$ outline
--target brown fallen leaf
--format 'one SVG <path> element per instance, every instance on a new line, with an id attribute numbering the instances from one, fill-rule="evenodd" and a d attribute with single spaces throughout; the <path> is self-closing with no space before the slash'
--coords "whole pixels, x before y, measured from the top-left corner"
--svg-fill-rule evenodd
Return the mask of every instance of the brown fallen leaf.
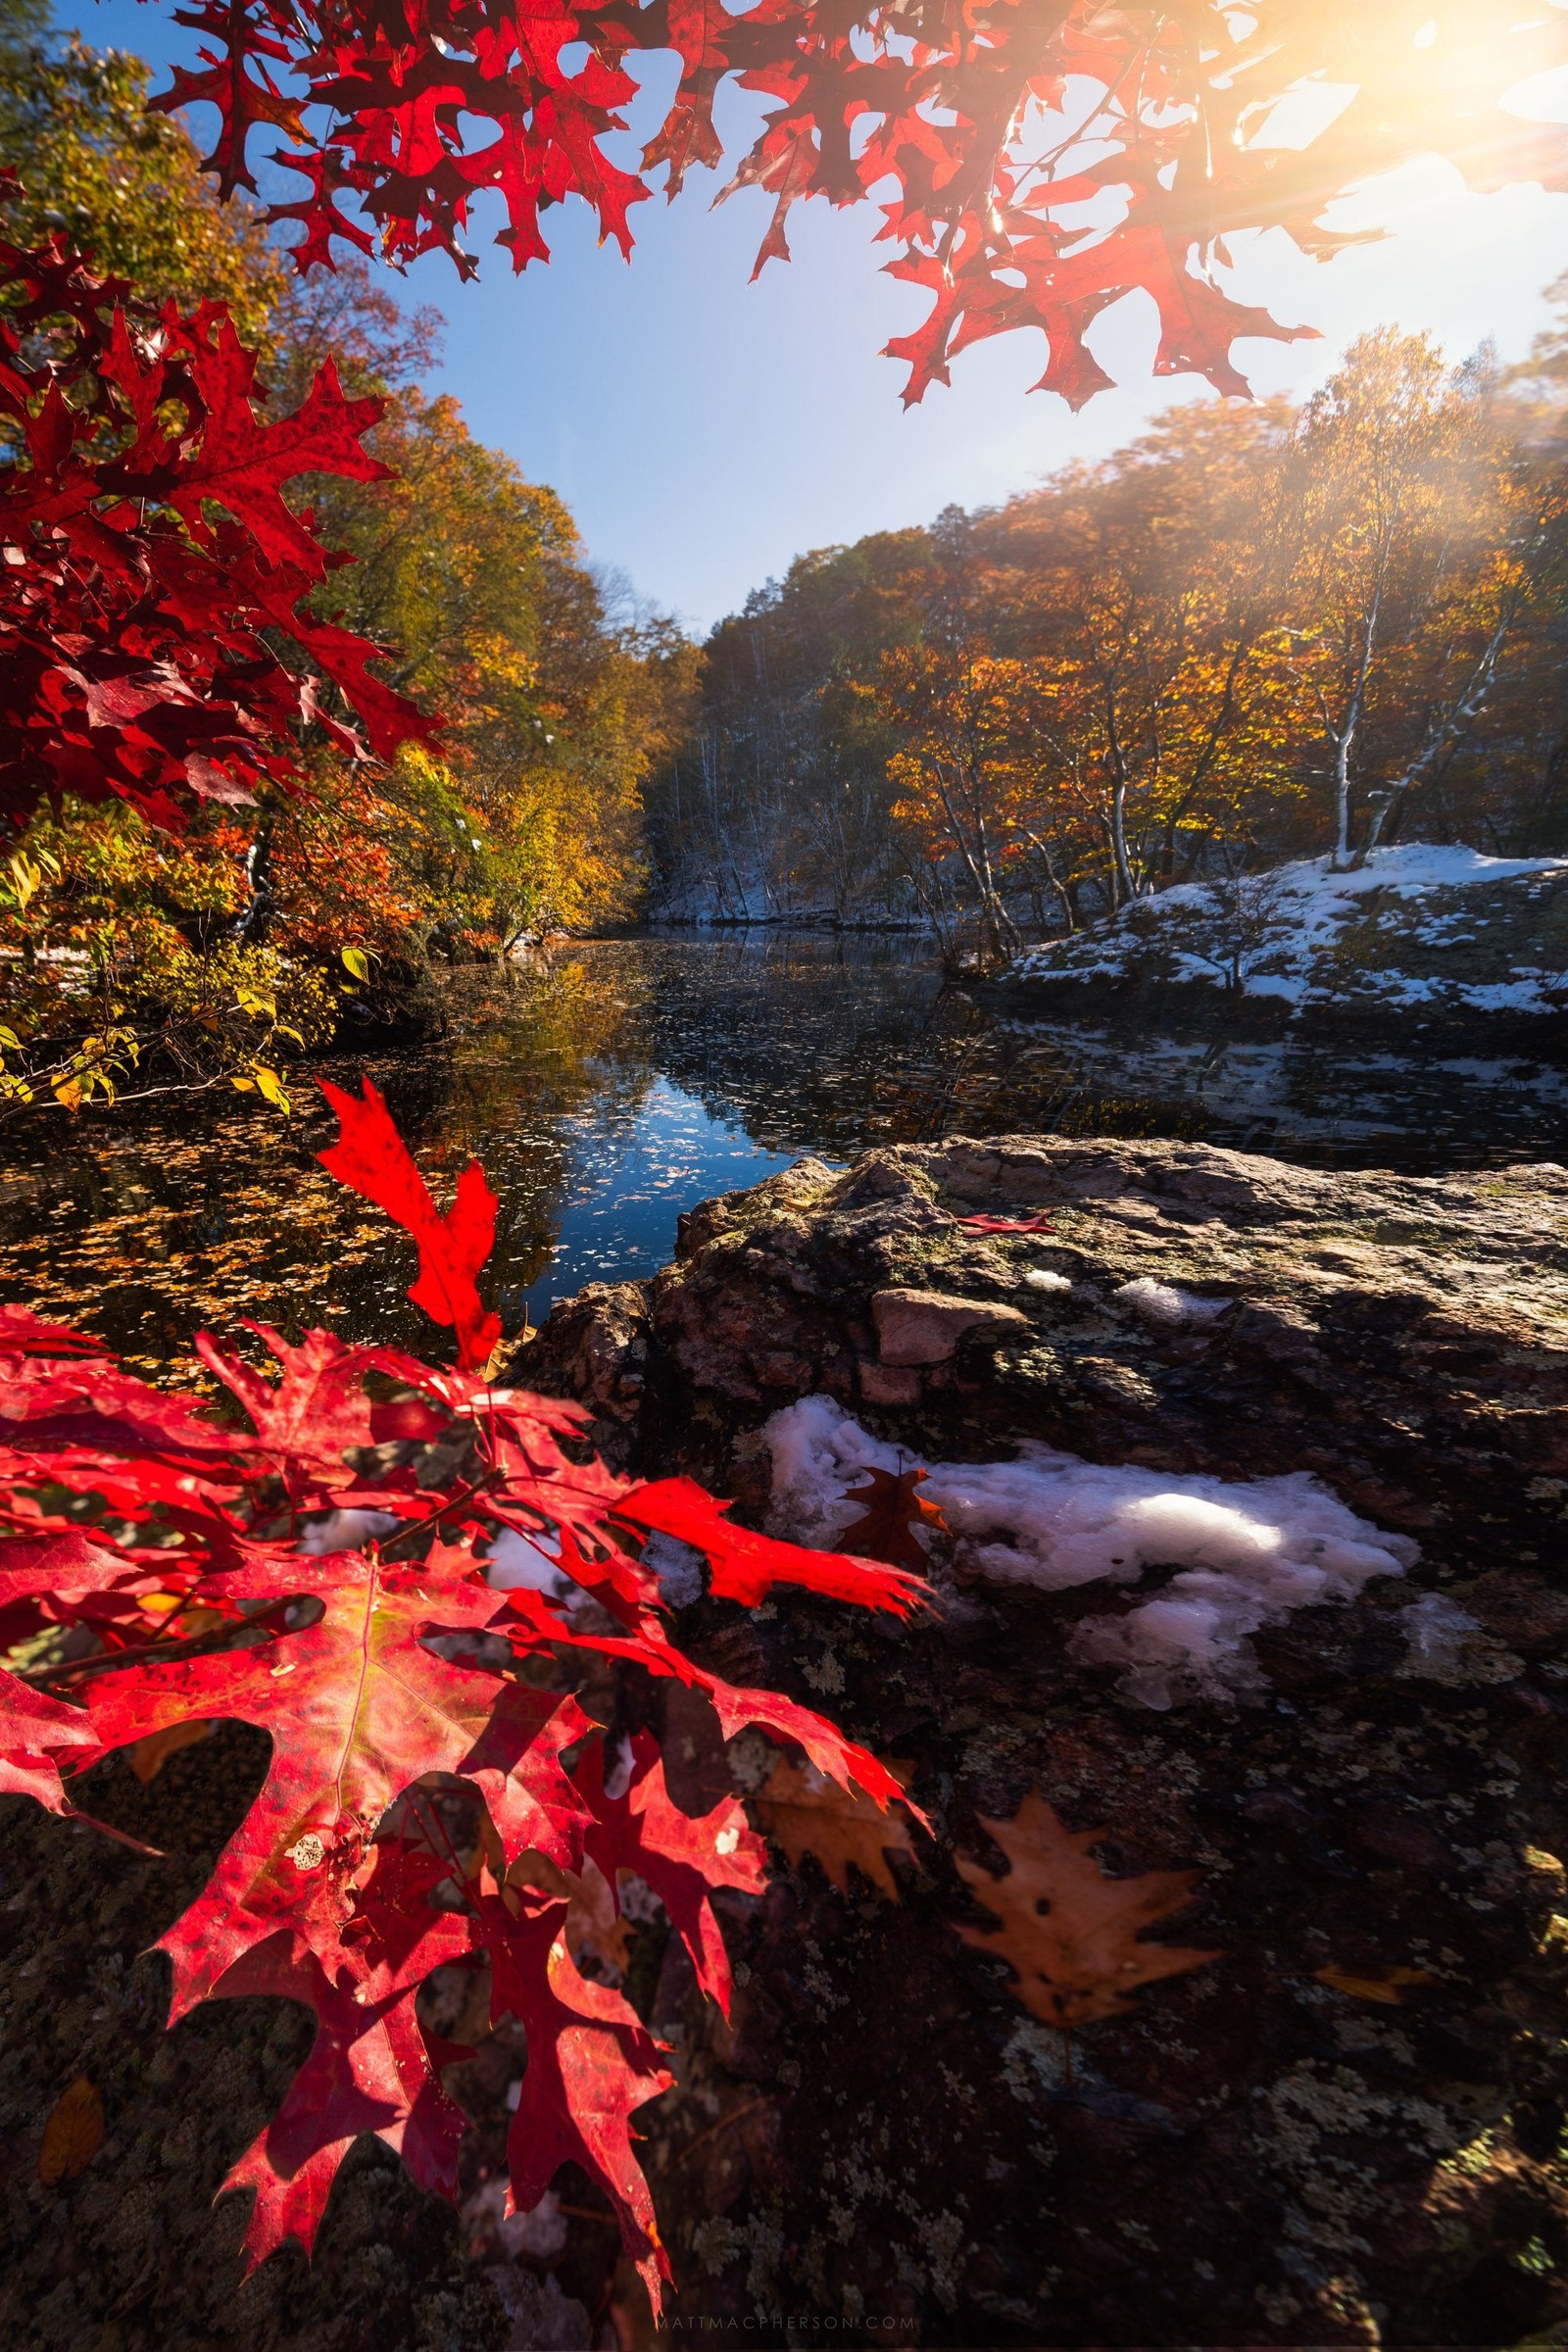
<path id="1" fill-rule="evenodd" d="M 536 1849 L 528 1848 L 516 1858 L 508 1874 L 509 1883 L 529 1886 L 569 1898 L 564 1931 L 569 1955 L 579 1966 L 586 1950 L 623 1977 L 629 1961 L 629 1925 L 620 1914 L 610 1884 L 591 1856 L 585 1856 L 581 1876 L 565 1873 Z"/>
<path id="2" fill-rule="evenodd" d="M 211 1720 L 181 1722 L 150 1735 L 132 1743 L 126 1751 L 131 1771 L 144 1786 L 157 1778 L 169 1756 L 187 1746 L 200 1742 L 211 1737 L 215 1727 Z"/>
<path id="3" fill-rule="evenodd" d="M 978 1900 L 1003 1923 L 997 1929 L 958 1925 L 962 1939 L 1008 1961 L 1017 1976 L 1016 1996 L 1035 2016 L 1063 2031 L 1132 2009 L 1130 1994 L 1140 1984 L 1199 1967 L 1223 1955 L 1219 1951 L 1141 1942 L 1138 1931 L 1185 1907 L 1200 1872 L 1151 1872 L 1124 1879 L 1107 1878 L 1090 1851 L 1107 1834 L 1102 1829 L 1080 1834 L 1069 1832 L 1036 1790 L 1029 1792 L 1011 1823 L 981 1818 L 984 1828 L 1008 1857 L 1012 1867 L 1002 1880 L 960 1855 L 956 1866 Z"/>
<path id="4" fill-rule="evenodd" d="M 754 1799 L 762 1831 L 782 1848 L 793 1866 L 808 1852 L 814 1854 L 834 1887 L 848 1893 L 851 1863 L 883 1891 L 898 1900 L 900 1890 L 887 1860 L 889 1850 L 913 1855 L 907 1820 L 901 1812 L 884 1812 L 858 1788 L 844 1788 L 808 1763 L 797 1763 L 781 1755 Z M 894 1776 L 904 1781 L 913 1768 L 906 1760 L 883 1759 Z"/>
<path id="5" fill-rule="evenodd" d="M 1330 1965 L 1313 1972 L 1316 1981 L 1348 1995 L 1387 2005 L 1400 2005 L 1402 1987 L 1434 1984 L 1436 1980 L 1428 1972 L 1404 1966 L 1393 1967 L 1372 1973 L 1354 1972 Z"/>
<path id="6" fill-rule="evenodd" d="M 39 2180 L 49 2186 L 78 2176 L 97 2153 L 105 2134 L 105 2117 L 101 2097 L 87 2076 L 79 2076 L 57 2101 L 45 2125 L 36 2167 Z"/>
<path id="7" fill-rule="evenodd" d="M 929 1475 L 924 1469 L 915 1468 L 897 1474 L 872 1466 L 864 1474 L 868 1483 L 846 1491 L 845 1500 L 865 1503 L 863 1515 L 841 1532 L 837 1544 L 850 1553 L 897 1565 L 919 1575 L 929 1568 L 929 1557 L 915 1531 L 921 1526 L 947 1533 L 946 1523 L 938 1505 L 920 1497 L 915 1490 Z"/>

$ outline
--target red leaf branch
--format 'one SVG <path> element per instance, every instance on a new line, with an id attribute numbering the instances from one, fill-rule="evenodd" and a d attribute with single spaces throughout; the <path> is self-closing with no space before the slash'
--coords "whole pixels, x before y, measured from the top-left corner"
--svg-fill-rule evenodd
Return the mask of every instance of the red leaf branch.
<path id="1" fill-rule="evenodd" d="M 255 2192 L 245 2244 L 255 2262 L 292 2235 L 309 2248 L 342 2157 L 365 2131 L 396 2150 L 421 2186 L 453 2194 L 462 2116 L 441 2087 L 440 2069 L 459 2053 L 424 2032 L 415 1998 L 430 1970 L 455 1960 L 489 1969 L 491 2011 L 524 2023 L 530 2057 L 510 2143 L 511 2196 L 530 2208 L 569 2158 L 600 2181 L 656 2302 L 668 2267 L 631 2139 L 632 2115 L 668 2082 L 657 2046 L 620 1993 L 578 1973 L 563 1936 L 566 1899 L 517 1876 L 536 1857 L 576 1878 L 592 1859 L 612 1890 L 629 1871 L 662 1898 L 707 1990 L 727 2002 L 730 1977 L 711 1889 L 760 1890 L 764 1851 L 734 1800 L 694 1819 L 671 1802 L 654 1738 L 635 1740 L 629 1784 L 612 1795 L 594 1725 L 569 1693 L 530 1687 L 515 1670 L 531 1657 L 587 1651 L 707 1691 L 727 1737 L 754 1724 L 803 1747 L 818 1769 L 886 1802 L 903 1793 L 881 1765 L 821 1717 L 775 1692 L 735 1689 L 697 1665 L 673 1642 L 637 1537 L 657 1527 L 700 1544 L 716 1592 L 750 1600 L 788 1583 L 862 1605 L 908 1611 L 925 1589 L 901 1569 L 796 1549 L 738 1528 L 689 1480 L 634 1487 L 564 1450 L 585 1423 L 576 1407 L 486 1385 L 476 1372 L 499 1327 L 477 1298 L 496 1204 L 475 1164 L 441 1216 L 373 1087 L 357 1099 L 328 1089 L 344 1132 L 322 1158 L 416 1240 L 421 1266 L 411 1296 L 459 1336 L 457 1371 L 310 1332 L 298 1346 L 257 1327 L 278 1369 L 274 1379 L 204 1337 L 200 1352 L 247 1411 L 247 1431 L 131 1378 L 90 1341 L 19 1308 L 0 1308 L 0 1601 L 13 1643 L 55 1629 L 75 1635 L 70 1661 L 0 1674 L 0 1784 L 69 1815 L 61 1769 L 75 1775 L 113 1750 L 186 1724 L 239 1719 L 270 1734 L 269 1774 L 197 1897 L 161 1939 L 173 1964 L 175 2019 L 202 2000 L 266 1993 L 302 2000 L 318 2019 L 314 2047 L 276 2113 L 230 2172 L 227 2186 Z M 537 1590 L 492 1588 L 492 1547 L 525 1534 L 546 1548 L 594 1603 L 587 1612 Z M 398 1523 L 380 1545 L 329 1548 L 335 1514 L 371 1510 Z M 473 1834 L 428 1833 L 430 1776 L 466 1794 Z M 79 1525 L 71 1498 L 89 1497 L 114 1528 Z"/>

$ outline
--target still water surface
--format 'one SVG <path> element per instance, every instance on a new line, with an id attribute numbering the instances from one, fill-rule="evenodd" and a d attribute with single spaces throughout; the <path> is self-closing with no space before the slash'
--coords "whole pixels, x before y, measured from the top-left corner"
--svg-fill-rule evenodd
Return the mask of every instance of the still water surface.
<path id="1" fill-rule="evenodd" d="M 532 968 L 455 989 L 449 1036 L 435 1046 L 368 1060 L 438 1191 L 474 1152 L 502 1200 L 495 1271 L 509 1330 L 589 1281 L 648 1274 L 671 1255 L 678 1212 L 710 1195 L 756 1182 L 808 1152 L 841 1162 L 872 1143 L 1023 1131 L 1197 1138 L 1322 1165 L 1390 1165 L 1422 1172 L 1564 1156 L 1568 1078 L 1518 1060 L 1442 1059 L 1040 1020 L 1000 1012 L 949 988 L 920 941 L 757 932 L 596 942 Z M 334 1129 L 302 1083 L 289 1124 L 240 1097 L 188 1099 L 155 1121 L 147 1113 L 16 1137 L 0 1146 L 0 1287 L 98 1329 L 138 1361 L 161 1363 L 205 1323 L 226 1330 L 243 1314 L 297 1328 L 324 1317 L 346 1336 L 420 1345 L 430 1333 L 401 1295 L 413 1270 L 377 1216 L 329 1182 L 313 1157 Z"/>

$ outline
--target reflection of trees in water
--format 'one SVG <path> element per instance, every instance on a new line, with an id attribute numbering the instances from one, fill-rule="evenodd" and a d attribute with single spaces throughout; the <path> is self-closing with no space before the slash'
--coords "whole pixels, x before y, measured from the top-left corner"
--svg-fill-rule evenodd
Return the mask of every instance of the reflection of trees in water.
<path id="1" fill-rule="evenodd" d="M 1087 1084 L 1072 1048 L 1058 1033 L 1020 1043 L 1015 1031 L 963 992 L 945 988 L 933 962 L 912 960 L 908 942 L 779 940 L 760 950 L 738 940 L 694 953 L 685 941 L 664 960 L 656 992 L 655 1054 L 660 1065 L 713 1115 L 739 1119 L 757 1141 L 776 1151 L 814 1149 L 845 1157 L 874 1142 L 921 1141 L 958 1132 L 990 1136 L 1012 1131 L 1137 1134 L 1205 1132 L 1209 1121 L 1192 1107 L 1132 1098 L 1108 1080 Z"/>
<path id="2" fill-rule="evenodd" d="M 617 1051 L 634 1049 L 702 1102 L 709 1114 L 737 1121 L 765 1148 L 848 1156 L 871 1143 L 1021 1132 L 1207 1140 L 1318 1164 L 1396 1164 L 1413 1170 L 1489 1162 L 1560 1146 L 1564 1090 L 1514 1082 L 1508 1063 L 1458 1065 L 1408 1054 L 1350 1054 L 1321 1045 L 1154 1031 L 1131 1018 L 1097 1028 L 1016 1018 L 942 983 L 938 968 L 909 940 L 759 933 L 618 943 L 591 951 L 637 1007 Z"/>
<path id="3" fill-rule="evenodd" d="M 1201 1138 L 1321 1164 L 1389 1164 L 1417 1171 L 1561 1154 L 1567 1094 L 1560 1077 L 1508 1062 L 1454 1064 L 1388 1054 L 1352 1057 L 1321 1046 L 1185 1038 L 1127 1025 L 1092 1030 L 1004 1016 L 952 989 L 908 942 L 768 935 L 603 942 L 509 974 L 465 975 L 452 989 L 450 1036 L 416 1051 L 342 1059 L 331 1074 L 351 1086 L 364 1066 L 378 1082 L 439 1192 L 472 1153 L 482 1158 L 501 1200 L 494 1275 L 501 1295 L 516 1298 L 547 1272 L 570 1191 L 632 1137 L 660 1074 L 766 1150 L 849 1158 L 871 1143 L 1021 1132 Z M 190 1099 L 161 1124 L 142 1111 L 9 1137 L 0 1200 L 0 1296 L 32 1299 L 152 1363 L 182 1349 L 203 1323 L 230 1333 L 242 1314 L 297 1330 L 323 1318 L 346 1337 L 414 1343 L 423 1323 L 404 1298 L 413 1256 L 369 1209 L 330 1182 L 314 1159 L 332 1124 L 303 1081 L 291 1124 L 233 1096 Z M 686 1145 L 692 1201 L 735 1179 L 729 1166 L 707 1171 L 699 1138 Z"/>
<path id="4" fill-rule="evenodd" d="M 403 1295 L 414 1271 L 412 1252 L 375 1213 L 328 1178 L 314 1157 L 334 1130 L 312 1086 L 299 1083 L 292 1122 L 224 1096 L 191 1099 L 164 1122 L 140 1112 L 15 1138 L 0 1207 L 1 1296 L 34 1298 L 151 1363 L 180 1352 L 203 1324 L 230 1333 L 240 1316 L 278 1324 L 289 1336 L 323 1318 L 345 1338 L 424 1345 L 429 1327 Z M 570 1122 L 586 1114 L 632 1121 L 653 1073 L 620 1051 L 624 1007 L 596 971 L 567 960 L 537 970 L 464 978 L 451 994 L 451 1036 L 430 1048 L 345 1057 L 329 1074 L 355 1087 L 362 1069 L 376 1081 L 439 1194 L 472 1153 L 482 1157 L 501 1200 L 495 1265 L 503 1286 L 523 1288 L 546 1267 L 555 1246 L 559 1202 L 572 1172 Z"/>
<path id="5" fill-rule="evenodd" d="M 556 1246 L 561 1203 L 572 1180 L 585 1120 L 607 1137 L 633 1127 L 656 1074 L 644 1013 L 645 980 L 636 967 L 592 950 L 515 966 L 492 978 L 458 1009 L 454 1035 L 441 1049 L 380 1076 L 390 1104 L 433 1176 L 453 1183 L 470 1155 L 480 1157 L 501 1202 L 492 1269 L 497 1287 L 509 1294 L 525 1290 L 544 1272 Z"/>

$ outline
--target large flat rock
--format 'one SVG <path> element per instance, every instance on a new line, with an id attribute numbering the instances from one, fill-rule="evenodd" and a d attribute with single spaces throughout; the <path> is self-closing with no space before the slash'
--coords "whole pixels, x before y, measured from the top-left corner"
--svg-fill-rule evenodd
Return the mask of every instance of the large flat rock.
<path id="1" fill-rule="evenodd" d="M 703 1475 L 761 1525 L 772 1507 L 763 1422 L 804 1394 L 825 1393 L 871 1430 L 930 1461 L 1004 1460 L 1027 1439 L 1103 1462 L 1244 1481 L 1304 1470 L 1377 1527 L 1421 1545 L 1417 1566 L 1258 1634 L 1264 1688 L 1250 1700 L 1150 1710 L 1068 1649 L 1086 1595 L 954 1581 L 942 1614 L 906 1629 L 781 1592 L 758 1612 L 698 1602 L 682 1631 L 715 1667 L 829 1708 L 880 1753 L 906 1759 L 937 1835 L 893 1900 L 855 1879 L 843 1894 L 808 1860 L 725 1917 L 742 1983 L 729 2028 L 704 2013 L 670 1959 L 656 2009 L 677 2048 L 681 2087 L 651 2115 L 650 2169 L 689 2317 L 876 2312 L 928 2344 L 1510 2343 L 1568 2320 L 1561 2019 L 1568 1686 L 1568 1171 L 1547 1165 L 1432 1179 L 1321 1172 L 1186 1144 L 1015 1138 L 874 1152 L 841 1174 L 812 1161 L 686 1218 L 677 1260 L 650 1285 L 591 1289 L 555 1314 L 515 1374 L 583 1396 L 623 1464 Z M 999 1860 L 980 1822 L 1008 1818 L 1033 1787 L 1077 1830 L 1104 1827 L 1107 1867 L 1201 1871 L 1199 1903 L 1168 1934 L 1226 1955 L 1074 2037 L 1074 2064 L 952 1923 L 973 1917 L 954 1855 Z M 937 1360 L 886 1364 L 875 1302 L 892 1292 L 1007 1314 L 970 1320 Z M 759 1770 L 681 1698 L 667 1726 L 693 1806 Z M 1421 1646 L 1406 1613 L 1425 1594 L 1465 1615 L 1466 1635 Z M 975 1232 L 963 1219 L 1025 1220 L 1048 1210 L 1049 1233 Z"/>

